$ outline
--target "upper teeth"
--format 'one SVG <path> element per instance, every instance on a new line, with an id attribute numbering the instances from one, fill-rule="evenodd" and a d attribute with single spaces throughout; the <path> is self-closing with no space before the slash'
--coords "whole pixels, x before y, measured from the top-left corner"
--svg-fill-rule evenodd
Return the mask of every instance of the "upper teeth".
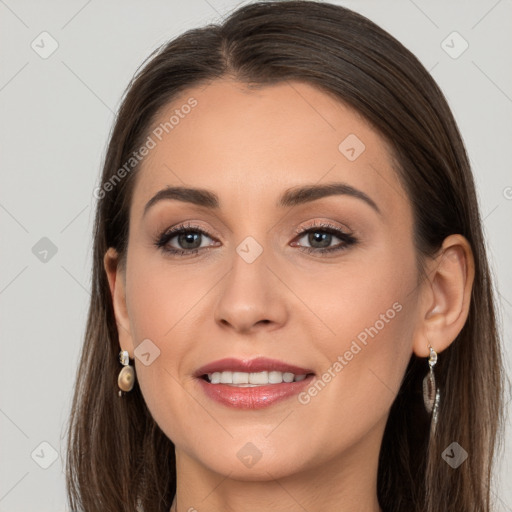
<path id="1" fill-rule="evenodd" d="M 295 375 L 289 372 L 271 371 L 255 372 L 251 373 L 243 372 L 224 371 L 220 372 L 209 373 L 208 376 L 209 381 L 213 384 L 224 384 L 241 386 L 245 387 L 272 384 L 278 384 L 283 382 L 288 383 L 301 381 L 305 379 L 307 375 Z"/>

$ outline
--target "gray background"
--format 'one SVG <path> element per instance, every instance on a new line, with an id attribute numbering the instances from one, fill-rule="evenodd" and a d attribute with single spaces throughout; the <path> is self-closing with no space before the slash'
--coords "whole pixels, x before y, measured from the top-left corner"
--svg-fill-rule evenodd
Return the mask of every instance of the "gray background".
<path id="1" fill-rule="evenodd" d="M 215 21 L 242 3 L 234 0 L 147 1 L 53 1 L 0 0 L 0 113 L 1 167 L 0 210 L 1 238 L 0 295 L 1 360 L 0 379 L 0 512 L 66 510 L 63 468 L 64 435 L 89 298 L 91 234 L 95 200 L 91 194 L 97 182 L 114 113 L 129 79 L 151 50 L 184 30 Z M 508 371 L 512 363 L 511 338 L 512 290 L 510 221 L 512 217 L 512 65 L 512 4 L 510 0 L 436 1 L 419 0 L 337 1 L 365 15 L 393 34 L 425 64 L 446 94 L 467 145 L 477 183 L 492 267 L 497 280 Z M 512 511 L 512 425 L 507 419 L 507 439 L 495 481 L 496 511 Z M 59 46 L 47 59 L 40 54 L 51 49 L 52 39 L 39 35 L 46 30 Z M 471 457 L 471 447 L 465 447 Z"/>

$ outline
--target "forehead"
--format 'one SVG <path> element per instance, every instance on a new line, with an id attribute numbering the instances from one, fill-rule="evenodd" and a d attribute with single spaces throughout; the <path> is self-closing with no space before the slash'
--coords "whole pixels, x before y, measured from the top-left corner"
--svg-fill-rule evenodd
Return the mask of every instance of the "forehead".
<path id="1" fill-rule="evenodd" d="M 290 187 L 328 182 L 343 182 L 363 190 L 392 213 L 406 206 L 403 192 L 391 164 L 391 156 L 385 140 L 355 111 L 331 95 L 309 84 L 298 82 L 286 82 L 250 89 L 244 84 L 228 80 L 217 80 L 205 86 L 190 88 L 160 111 L 148 133 L 155 144 L 144 160 L 137 179 L 132 206 L 134 210 L 142 210 L 146 201 L 159 190 L 170 185 L 184 185 L 216 190 L 220 198 L 221 207 L 252 207 L 273 206 L 281 192 Z"/>

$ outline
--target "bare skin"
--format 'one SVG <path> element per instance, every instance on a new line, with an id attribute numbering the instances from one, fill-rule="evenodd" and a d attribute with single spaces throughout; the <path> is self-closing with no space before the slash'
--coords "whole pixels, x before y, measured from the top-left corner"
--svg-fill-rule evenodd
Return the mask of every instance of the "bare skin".
<path id="1" fill-rule="evenodd" d="M 293 81 L 250 91 L 243 84 L 225 79 L 186 91 L 160 114 L 163 122 L 192 96 L 198 105 L 149 152 L 138 175 L 131 206 L 126 268 L 119 265 L 117 252 L 110 248 L 104 260 L 112 293 L 121 346 L 134 359 L 136 346 L 148 338 L 161 352 L 148 367 L 135 357 L 136 376 L 152 416 L 176 447 L 177 495 L 172 510 L 207 512 L 315 511 L 332 512 L 380 512 L 377 496 L 377 463 L 386 421 L 411 355 L 428 358 L 430 343 L 440 356 L 455 338 L 467 319 L 474 270 L 471 249 L 462 235 L 448 236 L 437 256 L 426 262 L 427 279 L 421 280 L 416 265 L 411 204 L 393 169 L 385 141 L 355 111 L 310 85 Z M 314 370 L 316 380 L 330 372 L 331 380 L 318 392 L 301 401 L 295 396 L 259 410 L 240 410 L 215 402 L 205 395 L 193 374 L 202 365 L 226 357 L 248 359 L 264 356 Z M 282 193 L 296 187 L 341 182 L 364 193 L 376 205 L 349 194 L 331 195 L 290 207 L 275 206 Z M 145 206 L 155 194 L 170 185 L 208 189 L 219 196 L 218 210 L 168 198 L 156 202 L 144 213 Z M 196 253 L 175 236 L 160 248 L 153 243 L 165 230 L 186 222 L 208 233 L 198 237 Z M 263 250 L 250 264 L 235 249 L 250 235 Z M 366 146 L 356 159 L 338 146 L 351 133 Z M 250 442 L 262 456 L 251 468 L 242 462 L 237 453 Z M 379 331 L 355 352 L 354 340 L 372 326 Z M 317 226 L 326 223 L 357 240 L 351 244 Z M 164 248 L 189 251 L 183 256 L 167 253 Z M 321 249 L 343 246 L 341 250 L 322 255 Z M 345 362 L 340 371 L 333 368 L 340 355 Z M 311 234 L 296 234 L 298 228 L 312 228 Z M 309 254 L 300 249 L 308 247 L 317 251 Z"/>

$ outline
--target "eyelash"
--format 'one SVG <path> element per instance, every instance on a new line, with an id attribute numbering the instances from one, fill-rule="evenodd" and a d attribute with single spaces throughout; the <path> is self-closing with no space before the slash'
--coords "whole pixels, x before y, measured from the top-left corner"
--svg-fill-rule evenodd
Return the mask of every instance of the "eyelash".
<path id="1" fill-rule="evenodd" d="M 325 248 L 316 248 L 297 246 L 300 250 L 309 254 L 314 253 L 319 253 L 322 255 L 346 250 L 350 246 L 355 244 L 359 241 L 351 234 L 347 233 L 328 223 L 323 222 L 304 228 L 300 228 L 295 232 L 297 236 L 301 236 L 310 232 L 321 232 L 333 235 L 340 239 L 342 243 L 333 247 Z M 158 235 L 153 244 L 166 253 L 177 256 L 187 256 L 198 253 L 201 248 L 191 249 L 188 250 L 184 249 L 166 248 L 165 246 L 174 238 L 178 235 L 188 233 L 197 233 L 212 238 L 209 234 L 197 225 L 186 223 L 169 229 Z"/>

